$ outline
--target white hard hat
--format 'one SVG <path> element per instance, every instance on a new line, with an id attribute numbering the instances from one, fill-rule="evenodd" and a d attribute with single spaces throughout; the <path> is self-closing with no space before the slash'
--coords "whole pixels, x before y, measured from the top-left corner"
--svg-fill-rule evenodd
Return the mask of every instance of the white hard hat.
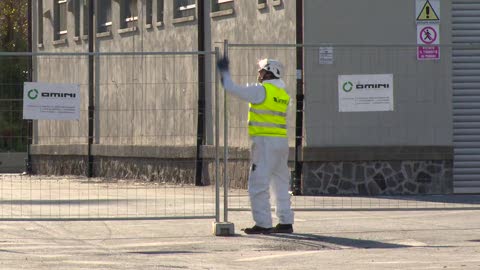
<path id="1" fill-rule="evenodd" d="M 272 59 L 267 59 L 267 58 L 259 61 L 258 66 L 259 64 L 259 70 L 257 71 L 264 70 L 269 71 L 273 73 L 277 78 L 281 78 L 283 75 L 283 65 L 280 61 Z"/>

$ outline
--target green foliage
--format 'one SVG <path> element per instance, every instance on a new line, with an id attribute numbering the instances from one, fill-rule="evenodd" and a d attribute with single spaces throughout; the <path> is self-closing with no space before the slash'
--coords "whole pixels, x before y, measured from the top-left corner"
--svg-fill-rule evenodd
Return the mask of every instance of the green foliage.
<path id="1" fill-rule="evenodd" d="M 13 101 L 23 98 L 23 83 L 28 80 L 29 60 L 27 57 L 5 57 L 0 56 L 0 151 L 25 151 L 26 145 L 27 127 L 26 123 L 22 119 L 22 101 Z M 0 51 L 9 52 L 23 52 L 28 51 L 28 22 L 27 18 L 28 8 L 28 0 L 0 0 Z"/>
<path id="2" fill-rule="evenodd" d="M 27 18 L 28 8 L 28 0 L 0 0 L 0 51 L 16 52 L 27 51 L 28 49 L 28 22 Z"/>

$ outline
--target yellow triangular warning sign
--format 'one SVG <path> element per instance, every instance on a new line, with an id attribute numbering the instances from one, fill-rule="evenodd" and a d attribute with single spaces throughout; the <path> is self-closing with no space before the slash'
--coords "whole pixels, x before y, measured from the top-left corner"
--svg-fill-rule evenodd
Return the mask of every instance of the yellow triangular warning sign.
<path id="1" fill-rule="evenodd" d="M 421 10 L 417 18 L 417 21 L 438 21 L 439 19 L 439 18 L 436 12 L 429 1 L 427 0 L 425 4 Z"/>

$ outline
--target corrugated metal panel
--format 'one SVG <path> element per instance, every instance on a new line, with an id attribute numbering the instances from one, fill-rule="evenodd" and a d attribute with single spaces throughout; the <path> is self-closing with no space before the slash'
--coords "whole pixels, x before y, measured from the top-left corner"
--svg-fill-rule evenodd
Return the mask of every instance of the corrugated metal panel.
<path id="1" fill-rule="evenodd" d="M 453 70 L 452 73 L 453 96 L 452 100 L 453 104 L 453 128 L 454 166 L 453 170 L 454 182 L 454 193 L 480 193 L 480 46 L 473 46 L 470 48 L 467 46 L 454 46 L 452 53 Z M 452 2 L 452 38 L 454 45 L 466 45 L 474 43 L 480 43 L 480 0 L 463 1 L 459 0 Z"/>

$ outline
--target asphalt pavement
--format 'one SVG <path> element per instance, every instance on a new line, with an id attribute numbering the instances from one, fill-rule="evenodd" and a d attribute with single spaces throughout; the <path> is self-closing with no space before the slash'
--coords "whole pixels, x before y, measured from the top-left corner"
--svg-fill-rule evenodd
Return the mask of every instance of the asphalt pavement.
<path id="1" fill-rule="evenodd" d="M 469 210 L 391 211 L 296 211 L 294 234 L 256 235 L 244 235 L 240 228 L 252 225 L 250 213 L 245 211 L 230 212 L 229 221 L 235 225 L 235 234 L 231 236 L 213 236 L 213 219 L 137 220 L 107 221 L 0 221 L 0 269 L 205 269 L 356 269 L 360 270 L 383 269 L 476 269 L 480 269 L 480 210 Z"/>

